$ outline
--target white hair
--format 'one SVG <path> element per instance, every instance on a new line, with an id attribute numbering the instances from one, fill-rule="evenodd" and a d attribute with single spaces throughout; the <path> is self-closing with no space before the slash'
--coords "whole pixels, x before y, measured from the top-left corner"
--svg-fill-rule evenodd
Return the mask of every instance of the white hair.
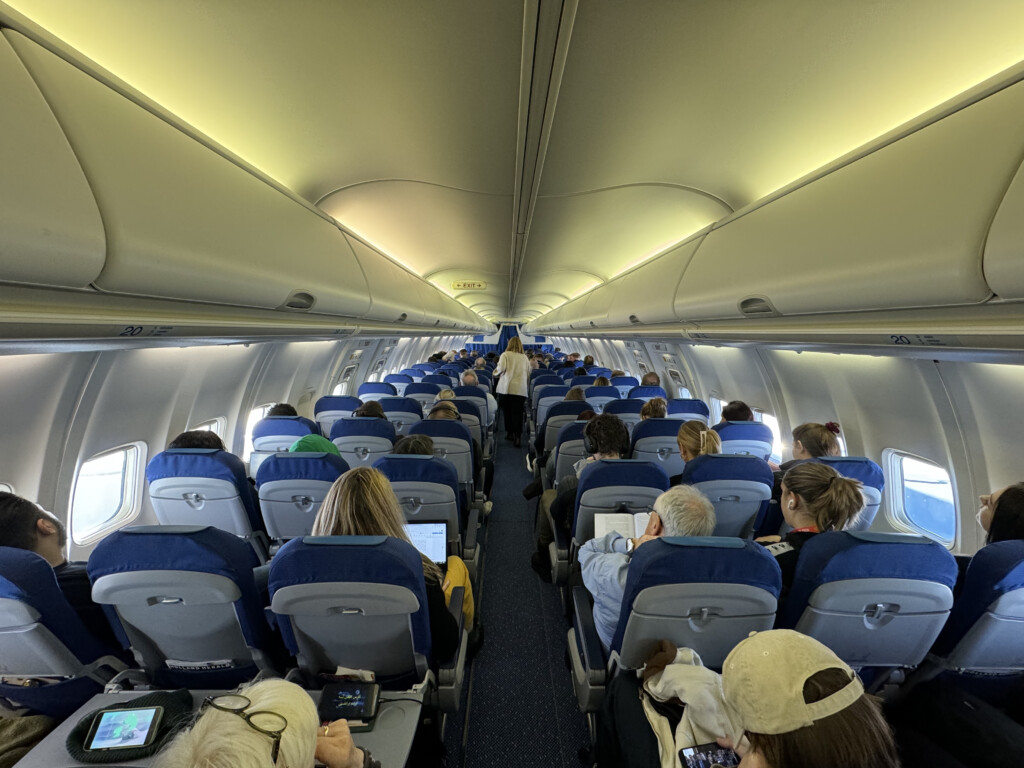
<path id="1" fill-rule="evenodd" d="M 282 734 L 277 764 L 271 762 L 273 738 L 253 728 L 238 715 L 208 707 L 189 729 L 178 735 L 157 757 L 153 768 L 271 768 L 276 765 L 303 768 L 313 766 L 318 728 L 317 710 L 308 693 L 299 686 L 281 679 L 269 679 L 239 689 L 238 693 L 247 697 L 252 702 L 246 712 L 269 711 L 282 715 L 288 722 Z"/>
<path id="2" fill-rule="evenodd" d="M 462 375 L 462 381 L 464 384 L 467 383 L 467 379 L 471 379 L 470 386 L 477 385 L 479 384 L 479 379 L 475 371 L 471 370 L 466 370 Z"/>
<path id="3" fill-rule="evenodd" d="M 713 505 L 702 492 L 693 486 L 681 485 L 670 488 L 657 498 L 653 508 L 658 513 L 667 536 L 711 536 L 716 524 L 716 517 Z"/>

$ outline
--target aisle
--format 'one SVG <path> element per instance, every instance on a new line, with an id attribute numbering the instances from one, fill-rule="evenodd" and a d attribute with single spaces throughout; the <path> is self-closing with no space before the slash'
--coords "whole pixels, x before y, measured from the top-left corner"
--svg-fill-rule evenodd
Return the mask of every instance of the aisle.
<path id="1" fill-rule="evenodd" d="M 530 568 L 529 557 L 534 548 L 534 504 L 523 499 L 521 489 L 532 479 L 524 466 L 525 448 L 517 449 L 499 437 L 492 511 L 487 526 L 483 575 L 478 603 L 486 633 L 485 644 L 467 672 L 468 700 L 464 700 L 462 713 L 448 723 L 449 768 L 506 768 L 510 766 L 560 766 L 578 768 L 578 748 L 588 745 L 586 721 L 577 709 L 565 656 L 567 626 L 555 586 L 542 583 Z"/>

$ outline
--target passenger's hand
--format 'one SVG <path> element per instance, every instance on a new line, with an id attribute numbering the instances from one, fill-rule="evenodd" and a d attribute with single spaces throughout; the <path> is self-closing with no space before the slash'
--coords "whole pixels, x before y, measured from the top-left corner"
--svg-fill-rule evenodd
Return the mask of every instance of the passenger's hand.
<path id="1" fill-rule="evenodd" d="M 645 534 L 640 537 L 634 540 L 634 550 L 639 547 L 643 544 L 659 537 L 648 534 Z"/>
<path id="2" fill-rule="evenodd" d="M 781 469 L 780 465 L 770 460 L 767 461 L 767 462 L 773 472 L 777 472 Z"/>
<path id="3" fill-rule="evenodd" d="M 315 758 L 330 768 L 362 768 L 364 758 L 362 750 L 356 747 L 352 739 L 347 720 L 340 719 L 318 729 Z"/>
<path id="4" fill-rule="evenodd" d="M 776 543 L 781 541 L 782 537 L 778 535 L 771 535 L 767 536 L 759 537 L 753 541 L 760 543 Z"/>

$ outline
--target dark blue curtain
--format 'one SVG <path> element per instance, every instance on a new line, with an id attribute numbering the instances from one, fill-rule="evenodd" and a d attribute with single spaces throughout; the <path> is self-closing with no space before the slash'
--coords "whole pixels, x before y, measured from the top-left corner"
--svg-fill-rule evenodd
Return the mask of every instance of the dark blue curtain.
<path id="1" fill-rule="evenodd" d="M 472 343 L 466 343 L 466 348 L 478 354 L 485 354 L 490 351 L 500 353 L 504 351 L 510 339 L 519 335 L 519 326 L 511 324 L 505 324 L 500 327 L 497 343 L 493 344 L 483 343 L 484 336 L 475 336 Z M 544 337 L 537 337 L 537 343 L 525 343 L 523 348 L 548 352 L 553 351 L 553 346 L 544 342 Z"/>

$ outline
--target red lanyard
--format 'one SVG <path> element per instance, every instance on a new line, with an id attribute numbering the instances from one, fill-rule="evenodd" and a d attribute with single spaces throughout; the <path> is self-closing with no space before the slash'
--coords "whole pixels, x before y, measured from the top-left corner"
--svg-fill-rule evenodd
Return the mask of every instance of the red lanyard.
<path id="1" fill-rule="evenodd" d="M 795 528 L 790 531 L 790 533 L 806 532 L 817 533 L 819 532 L 817 526 L 807 526 L 805 527 Z"/>

